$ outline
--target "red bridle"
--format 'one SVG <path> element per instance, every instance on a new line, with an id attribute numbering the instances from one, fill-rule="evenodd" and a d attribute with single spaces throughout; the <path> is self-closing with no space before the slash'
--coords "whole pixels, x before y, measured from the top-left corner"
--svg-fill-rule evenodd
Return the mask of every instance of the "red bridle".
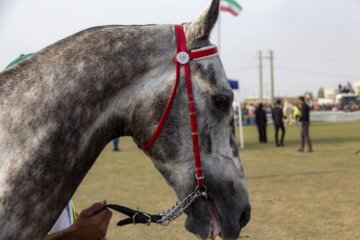
<path id="1" fill-rule="evenodd" d="M 179 83 L 180 77 L 181 66 L 184 66 L 185 72 L 185 80 L 187 92 L 188 102 L 190 117 L 192 133 L 193 150 L 196 170 L 197 187 L 201 189 L 204 185 L 203 183 L 204 177 L 202 169 L 199 148 L 198 134 L 197 125 L 196 110 L 193 95 L 191 78 L 191 74 L 189 62 L 192 60 L 200 60 L 209 57 L 214 56 L 218 54 L 218 50 L 216 46 L 211 46 L 199 49 L 193 50 L 189 52 L 186 46 L 186 39 L 184 29 L 182 25 L 175 25 L 176 41 L 176 48 L 177 54 L 174 59 L 176 64 L 176 77 L 174 87 L 158 125 L 155 131 L 149 141 L 142 149 L 145 152 L 149 151 L 156 141 L 159 136 L 162 129 L 165 123 L 174 100 Z"/>

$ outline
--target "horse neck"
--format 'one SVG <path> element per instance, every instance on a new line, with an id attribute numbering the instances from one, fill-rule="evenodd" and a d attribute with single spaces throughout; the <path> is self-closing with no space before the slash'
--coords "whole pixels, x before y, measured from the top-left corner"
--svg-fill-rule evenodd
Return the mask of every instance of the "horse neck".
<path id="1" fill-rule="evenodd" d="M 0 88 L 1 98 L 0 129 L 0 239 L 37 239 L 48 231 L 106 144 L 113 138 L 122 135 L 131 135 L 131 115 L 138 101 L 144 101 L 142 92 L 145 87 L 156 87 L 161 83 L 154 81 L 159 72 L 169 66 L 175 45 L 169 47 L 169 43 L 175 42 L 171 26 L 147 26 L 143 27 L 110 27 L 90 29 L 63 40 L 49 47 L 0 75 L 2 81 Z M 15 207 L 15 203 L 22 203 Z"/>

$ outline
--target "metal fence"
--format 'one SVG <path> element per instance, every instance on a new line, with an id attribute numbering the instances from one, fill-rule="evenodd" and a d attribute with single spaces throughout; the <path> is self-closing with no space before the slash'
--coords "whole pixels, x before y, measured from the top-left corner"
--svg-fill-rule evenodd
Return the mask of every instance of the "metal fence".
<path id="1" fill-rule="evenodd" d="M 360 112 L 336 112 L 318 111 L 312 111 L 310 117 L 311 121 L 320 122 L 345 122 L 360 121 Z"/>
<path id="2" fill-rule="evenodd" d="M 310 114 L 310 118 L 311 122 L 349 122 L 360 121 L 360 111 L 354 112 L 345 112 L 337 111 L 339 112 L 323 111 L 311 111 Z M 268 124 L 272 124 L 273 123 L 271 114 L 268 113 L 267 116 Z M 244 125 L 250 125 L 245 123 Z"/>

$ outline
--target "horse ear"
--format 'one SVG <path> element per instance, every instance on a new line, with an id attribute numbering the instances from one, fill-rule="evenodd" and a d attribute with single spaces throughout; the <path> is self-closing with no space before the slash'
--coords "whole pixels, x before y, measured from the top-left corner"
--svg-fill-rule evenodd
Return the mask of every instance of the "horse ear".
<path id="1" fill-rule="evenodd" d="M 220 0 L 212 0 L 212 1 L 202 12 L 198 17 L 198 18 L 191 23 L 190 23 L 188 28 L 187 31 L 187 36 L 188 40 L 207 39 L 208 39 L 213 28 L 218 18 L 219 14 Z"/>

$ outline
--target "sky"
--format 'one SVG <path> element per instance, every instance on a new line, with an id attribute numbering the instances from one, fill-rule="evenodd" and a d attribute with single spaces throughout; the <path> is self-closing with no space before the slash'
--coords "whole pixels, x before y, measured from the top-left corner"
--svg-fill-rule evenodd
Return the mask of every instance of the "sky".
<path id="1" fill-rule="evenodd" d="M 227 13 L 221 13 L 221 46 L 221 56 L 228 78 L 238 80 L 240 85 L 239 93 L 242 97 L 259 96 L 259 83 L 258 52 L 263 51 L 264 96 L 269 96 L 270 76 L 268 54 L 269 50 L 274 50 L 275 80 L 275 95 L 288 97 L 301 95 L 306 91 L 312 91 L 316 97 L 319 87 L 334 88 L 340 83 L 360 81 L 360 0 L 237 0 L 244 9 L 237 18 Z M 189 22 L 196 17 L 210 0 L 139 0 L 135 1 L 113 0 L 0 0 L 0 69 L 23 53 L 35 52 L 63 38 L 89 27 L 103 25 L 149 24 L 178 23 Z M 218 44 L 218 25 L 212 33 L 212 42 Z"/>

